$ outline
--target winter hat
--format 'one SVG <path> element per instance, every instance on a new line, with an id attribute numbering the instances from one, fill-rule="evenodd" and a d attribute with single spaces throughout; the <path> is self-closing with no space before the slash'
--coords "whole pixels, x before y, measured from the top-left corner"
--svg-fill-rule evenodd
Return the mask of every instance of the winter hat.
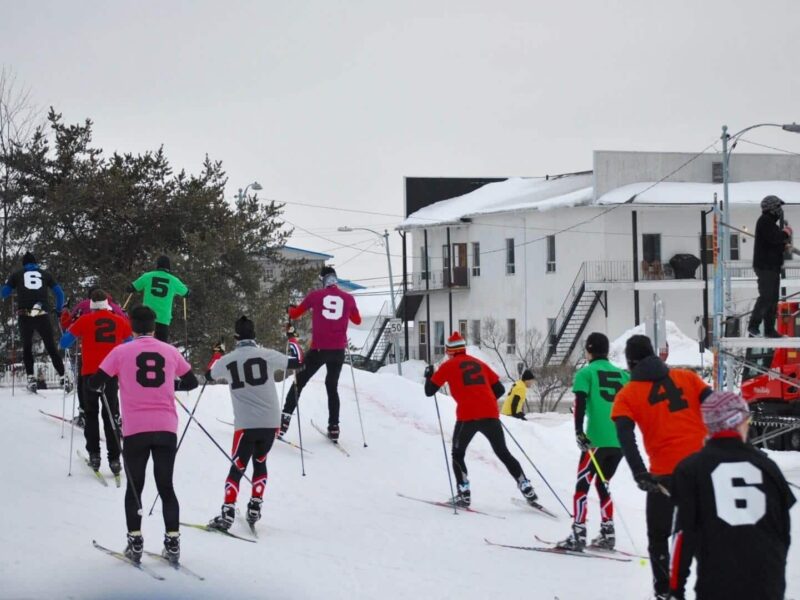
<path id="1" fill-rule="evenodd" d="M 93 290 L 90 296 L 90 310 L 110 310 L 110 306 L 106 292 L 98 288 L 98 289 Z"/>
<path id="2" fill-rule="evenodd" d="M 593 332 L 586 338 L 585 349 L 594 356 L 599 357 L 606 357 L 609 352 L 609 340 L 605 334 L 598 332 Z"/>
<path id="3" fill-rule="evenodd" d="M 131 325 L 133 332 L 141 335 L 146 334 L 152 334 L 155 330 L 155 322 L 156 316 L 152 309 L 146 306 L 138 305 L 131 310 L 130 315 Z"/>
<path id="4" fill-rule="evenodd" d="M 778 197 L 774 195 L 767 195 L 761 202 L 761 207 L 762 211 L 774 211 L 779 209 L 786 203 Z"/>
<path id="5" fill-rule="evenodd" d="M 466 345 L 465 341 L 458 331 L 455 331 L 448 339 L 445 344 L 446 350 L 447 355 L 453 355 L 466 352 Z"/>
<path id="6" fill-rule="evenodd" d="M 634 365 L 643 359 L 655 355 L 651 341 L 647 336 L 638 334 L 640 335 L 633 335 L 627 340 L 625 348 L 625 356 L 628 363 Z"/>
<path id="7" fill-rule="evenodd" d="M 163 255 L 159 256 L 156 262 L 156 269 L 168 270 L 167 271 L 171 270 L 171 264 L 170 260 L 168 256 Z"/>
<path id="8" fill-rule="evenodd" d="M 249 320 L 246 316 L 242 316 L 236 321 L 235 328 L 235 339 L 240 340 L 255 339 L 255 329 L 253 321 Z"/>
<path id="9" fill-rule="evenodd" d="M 701 405 L 702 416 L 710 435 L 721 431 L 734 429 L 748 418 L 750 414 L 748 405 L 740 395 L 732 392 L 722 391 L 716 391 L 707 396 Z"/>
<path id="10" fill-rule="evenodd" d="M 333 267 L 327 266 L 323 266 L 320 272 L 320 278 L 324 287 L 328 287 L 337 283 L 337 277 L 336 272 Z"/>
<path id="11" fill-rule="evenodd" d="M 297 333 L 295 326 L 290 322 L 289 321 L 286 325 L 285 330 L 286 336 L 290 339 L 296 337 Z"/>
<path id="12" fill-rule="evenodd" d="M 29 264 L 33 264 L 38 263 L 34 254 L 30 252 L 27 252 L 23 255 L 22 260 L 22 264 L 24 265 Z"/>
<path id="13" fill-rule="evenodd" d="M 526 381 L 533 380 L 537 379 L 536 378 L 530 369 L 525 369 L 522 374 L 521 376 L 521 380 Z"/>

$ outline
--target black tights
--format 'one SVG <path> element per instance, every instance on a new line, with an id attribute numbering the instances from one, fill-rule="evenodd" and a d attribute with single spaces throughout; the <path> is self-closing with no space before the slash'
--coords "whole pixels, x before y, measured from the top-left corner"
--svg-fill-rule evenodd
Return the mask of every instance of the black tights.
<path id="1" fill-rule="evenodd" d="M 286 396 L 283 413 L 292 415 L 298 403 L 300 394 L 306 384 L 322 366 L 326 367 L 325 385 L 328 399 L 329 418 L 328 425 L 339 425 L 340 401 L 338 390 L 338 383 L 344 360 L 345 350 L 322 350 L 312 349 L 306 354 L 303 369 L 297 372 L 295 380 Z"/>
<path id="2" fill-rule="evenodd" d="M 128 480 L 125 498 L 125 506 L 128 531 L 137 531 L 141 529 L 142 516 L 138 512 L 141 507 L 141 499 L 144 485 L 147 463 L 151 453 L 153 457 L 155 482 L 157 490 L 161 498 L 163 516 L 166 531 L 179 531 L 179 504 L 173 486 L 173 473 L 177 444 L 177 435 L 171 432 L 159 431 L 135 434 L 124 438 L 123 453 Z"/>
<path id="3" fill-rule="evenodd" d="M 20 334 L 23 348 L 23 358 L 26 374 L 30 376 L 34 374 L 34 359 L 32 350 L 34 333 L 38 332 L 47 352 L 49 355 L 56 370 L 60 376 L 64 376 L 64 364 L 53 337 L 53 330 L 49 315 L 45 314 L 33 317 L 22 315 L 18 316 Z"/>
<path id="4" fill-rule="evenodd" d="M 521 478 L 525 477 L 520 464 L 511 454 L 506 445 L 503 429 L 499 419 L 489 418 L 469 421 L 456 421 L 453 435 L 452 452 L 453 467 L 457 483 L 461 484 L 467 481 L 467 468 L 465 462 L 465 455 L 467 447 L 476 433 L 480 432 L 488 439 L 494 452 L 506 467 L 514 479 L 519 482 Z"/>

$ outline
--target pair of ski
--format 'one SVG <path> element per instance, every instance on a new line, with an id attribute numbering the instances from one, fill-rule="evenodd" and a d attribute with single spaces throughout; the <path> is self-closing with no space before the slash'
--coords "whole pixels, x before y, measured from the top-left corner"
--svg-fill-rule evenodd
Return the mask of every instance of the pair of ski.
<path id="1" fill-rule="evenodd" d="M 281 442 L 290 446 L 306 454 L 311 454 L 313 453 L 309 450 L 301 447 L 297 444 L 288 440 L 287 440 L 279 436 L 275 438 Z M 235 427 L 234 423 L 222 419 L 216 418 L 219 422 L 230 426 Z"/>
<path id="2" fill-rule="evenodd" d="M 313 428 L 317 431 L 326 439 L 333 444 L 333 446 L 346 456 L 349 457 L 351 456 L 349 452 L 341 445 L 338 440 L 334 440 L 329 437 L 327 432 L 326 432 L 312 420 L 311 419 L 311 424 Z"/>
<path id="3" fill-rule="evenodd" d="M 91 465 L 88 458 L 79 450 L 76 450 L 77 454 L 80 459 L 92 472 L 99 483 L 105 487 L 108 487 L 108 483 L 105 477 L 99 470 L 95 470 Z M 113 477 L 117 488 L 121 487 L 121 474 L 114 474 Z"/>
<path id="4" fill-rule="evenodd" d="M 96 540 L 91 540 L 94 547 L 104 553 L 130 565 L 147 574 L 157 580 L 163 581 L 166 578 L 147 565 L 139 562 L 138 563 L 130 559 L 122 553 L 107 548 L 97 543 Z M 161 554 L 145 551 L 144 554 L 159 561 L 167 564 L 177 571 L 201 581 L 205 581 L 204 577 L 191 570 L 180 563 L 172 563 Z"/>
<path id="5" fill-rule="evenodd" d="M 235 534 L 219 529 L 211 527 L 208 525 L 180 522 L 181 526 L 189 527 L 203 531 L 220 534 L 225 536 L 247 542 L 256 543 L 258 540 Z M 255 538 L 259 538 L 254 524 L 248 523 L 251 532 Z"/>
<path id="6" fill-rule="evenodd" d="M 532 509 L 552 519 L 557 519 L 557 516 L 538 502 L 530 503 L 524 500 L 517 498 L 511 498 L 511 502 L 517 505 Z M 398 492 L 397 496 L 407 499 L 451 509 L 453 508 L 453 503 L 449 501 L 436 501 L 412 497 Z M 505 519 L 505 517 L 488 513 L 468 507 L 457 507 L 457 509 L 465 512 L 472 513 L 494 518 Z"/>
<path id="7" fill-rule="evenodd" d="M 545 546 L 527 546 L 504 544 L 494 542 L 484 538 L 484 541 L 491 546 L 520 550 L 531 551 L 569 556 L 610 560 L 618 562 L 631 562 L 633 558 L 648 558 L 636 554 L 616 549 L 612 550 L 595 546 L 587 546 L 584 550 L 580 551 L 557 547 L 556 542 L 545 540 L 536 535 L 534 539 Z"/>

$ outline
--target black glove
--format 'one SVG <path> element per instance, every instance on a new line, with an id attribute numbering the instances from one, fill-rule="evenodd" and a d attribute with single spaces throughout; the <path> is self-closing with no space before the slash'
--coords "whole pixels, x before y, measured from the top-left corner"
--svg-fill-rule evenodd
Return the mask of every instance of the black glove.
<path id="1" fill-rule="evenodd" d="M 205 379 L 207 383 L 211 383 L 211 384 L 215 383 L 214 379 L 211 376 L 211 372 L 209 369 L 205 374 Z"/>
<path id="2" fill-rule="evenodd" d="M 430 379 L 434 373 L 434 369 L 433 365 L 428 364 L 425 369 L 424 374 L 425 379 Z"/>
<path id="3" fill-rule="evenodd" d="M 585 452 L 590 450 L 592 446 L 591 442 L 587 435 L 583 432 L 576 432 L 576 442 L 580 450 Z"/>
<path id="4" fill-rule="evenodd" d="M 130 293 L 134 293 L 136 290 L 132 284 L 129 284 L 125 289 L 125 291 Z"/>
<path id="5" fill-rule="evenodd" d="M 644 471 L 634 475 L 634 478 L 639 488 L 644 491 L 650 493 L 661 493 L 661 486 L 659 482 L 651 473 Z"/>

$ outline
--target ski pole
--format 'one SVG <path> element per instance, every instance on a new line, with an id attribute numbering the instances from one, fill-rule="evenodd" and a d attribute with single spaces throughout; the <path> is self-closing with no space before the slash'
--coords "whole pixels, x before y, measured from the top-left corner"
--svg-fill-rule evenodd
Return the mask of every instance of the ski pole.
<path id="1" fill-rule="evenodd" d="M 137 506 L 137 515 L 143 516 L 143 508 L 141 500 L 136 490 L 135 483 L 130 474 L 126 460 L 122 451 L 122 435 L 117 420 L 111 412 L 109 403 L 106 396 L 105 390 L 100 392 L 106 412 L 112 423 L 112 427 L 124 470 L 126 475 L 128 489 L 131 489 L 136 500 Z"/>
<path id="2" fill-rule="evenodd" d="M 207 381 L 205 381 L 202 386 L 200 392 L 192 410 L 191 415 L 194 415 L 207 384 Z M 177 445 L 176 450 L 176 455 L 180 448 L 183 440 L 186 434 L 191 421 L 191 419 L 189 419 L 186 424 Z M 154 508 L 161 494 L 157 494 L 149 511 L 148 516 L 152 516 Z"/>
<path id="3" fill-rule="evenodd" d="M 302 433 L 301 420 L 299 405 L 299 400 L 296 406 L 299 442 L 301 453 L 301 465 L 302 475 L 306 476 L 304 464 L 304 454 Z"/>
<path id="4" fill-rule="evenodd" d="M 788 485 L 797 489 L 800 489 L 800 485 L 798 485 L 787 480 Z"/>
<path id="5" fill-rule="evenodd" d="M 595 470 L 607 492 L 610 499 L 610 485 L 601 468 L 595 456 L 596 449 L 590 449 L 587 451 L 594 466 Z M 626 534 L 630 540 L 635 553 L 639 555 L 639 551 L 635 541 L 617 505 L 616 510 L 617 514 L 622 524 Z"/>
<path id="6" fill-rule="evenodd" d="M 70 457 L 69 462 L 68 477 L 71 477 L 71 471 L 73 451 L 74 434 L 75 426 L 75 407 L 77 392 L 77 387 L 76 391 L 73 395 L 72 412 L 71 425 L 70 446 L 69 455 Z"/>
<path id="7" fill-rule="evenodd" d="M 67 394 L 65 388 L 62 392 L 62 416 L 61 439 L 65 438 L 64 437 L 64 432 L 66 420 L 65 407 Z M 68 364 L 70 364 L 70 369 L 72 369 L 71 363 L 69 357 L 69 350 L 65 348 L 65 358 Z"/>
<path id="8" fill-rule="evenodd" d="M 235 462 L 206 429 L 190 412 L 186 406 L 175 396 L 176 403 L 177 402 L 189 416 L 190 421 L 194 421 L 212 442 L 235 468 L 241 472 L 243 477 L 252 485 L 252 481 L 246 474 L 244 469 L 239 467 Z"/>
<path id="9" fill-rule="evenodd" d="M 503 421 L 501 420 L 501 425 L 505 430 L 537 473 L 570 517 L 571 519 L 573 516 L 561 499 L 547 480 L 542 473 L 536 466 L 517 440 L 509 430 Z"/>
<path id="10" fill-rule="evenodd" d="M 15 305 L 16 304 L 14 295 L 12 297 L 11 307 L 12 317 L 12 321 L 14 316 L 16 316 L 16 323 L 12 323 L 12 365 L 11 369 L 12 381 L 12 397 L 15 396 L 15 387 L 16 365 L 16 326 L 18 326 L 19 318 L 16 314 Z"/>
<path id="11" fill-rule="evenodd" d="M 451 500 L 454 510 L 454 514 L 458 514 L 457 509 L 453 484 L 450 468 L 450 463 L 448 459 L 446 445 L 444 436 L 442 422 L 438 402 L 438 394 L 434 393 L 434 401 L 440 432 L 448 479 L 449 486 L 451 490 Z"/>
<path id="12" fill-rule="evenodd" d="M 185 343 L 185 347 L 184 351 L 188 357 L 189 349 L 188 321 L 187 318 L 187 301 L 185 295 L 183 298 L 183 313 L 184 325 Z"/>
<path id="13" fill-rule="evenodd" d="M 131 292 L 126 299 L 122 307 L 122 310 L 125 311 L 133 295 L 133 292 Z"/>
<path id="14" fill-rule="evenodd" d="M 354 368 L 352 359 L 352 355 L 348 345 L 347 349 L 351 370 L 351 378 L 352 376 L 354 394 L 360 423 L 361 431 L 362 435 L 363 447 L 367 447 L 366 439 L 365 438 L 363 422 L 357 390 L 354 373 Z"/>

